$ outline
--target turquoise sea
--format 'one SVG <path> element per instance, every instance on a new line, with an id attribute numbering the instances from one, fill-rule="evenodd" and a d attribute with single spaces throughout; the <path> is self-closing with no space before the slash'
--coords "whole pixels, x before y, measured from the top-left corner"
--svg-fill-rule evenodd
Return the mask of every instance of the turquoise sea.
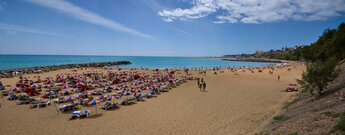
<path id="1" fill-rule="evenodd" d="M 258 66 L 274 64 L 275 63 L 251 62 L 245 62 L 225 61 L 218 58 L 203 58 L 181 57 L 173 57 L 139 56 L 100 56 L 62 55 L 0 55 L 0 70 L 12 69 L 19 68 L 24 68 L 40 66 L 45 66 L 67 64 L 71 64 L 84 63 L 97 62 L 120 61 L 131 61 L 133 64 L 120 66 L 124 68 L 139 68 L 143 67 L 148 68 L 182 68 L 186 67 L 189 68 L 196 67 L 200 68 L 227 67 L 236 67 L 247 66 L 251 67 Z"/>

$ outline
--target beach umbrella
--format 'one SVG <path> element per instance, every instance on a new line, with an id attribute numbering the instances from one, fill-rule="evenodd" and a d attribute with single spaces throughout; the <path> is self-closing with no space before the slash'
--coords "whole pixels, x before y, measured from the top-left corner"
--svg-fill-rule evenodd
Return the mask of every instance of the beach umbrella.
<path id="1" fill-rule="evenodd" d="M 69 88 L 68 84 L 66 84 L 62 86 L 61 89 L 69 89 Z"/>
<path id="2" fill-rule="evenodd" d="M 11 89 L 11 91 L 16 92 L 21 90 L 21 88 L 19 87 L 14 87 L 16 88 Z"/>
<path id="3" fill-rule="evenodd" d="M 70 90 L 67 90 L 63 92 L 63 95 L 71 95 L 69 94 L 74 93 Z"/>
<path id="4" fill-rule="evenodd" d="M 134 97 L 141 97 L 143 95 L 140 93 L 135 93 Z"/>
<path id="5" fill-rule="evenodd" d="M 45 87 L 43 88 L 50 88 L 54 86 L 54 84 L 48 84 L 43 86 Z"/>
<path id="6" fill-rule="evenodd" d="M 31 90 L 36 90 L 37 89 L 37 85 L 35 84 L 33 85 L 32 85 L 28 88 Z"/>
<path id="7" fill-rule="evenodd" d="M 76 82 L 75 85 L 78 89 L 79 88 L 84 87 L 84 84 L 81 82 Z"/>
<path id="8" fill-rule="evenodd" d="M 123 88 L 129 88 L 131 86 L 127 84 L 123 86 L 125 87 Z"/>
<path id="9" fill-rule="evenodd" d="M 35 90 L 31 89 L 32 90 L 28 90 L 27 93 L 28 96 L 36 96 L 40 94 Z"/>
<path id="10" fill-rule="evenodd" d="M 104 101 L 102 100 L 94 100 L 90 102 L 89 101 L 88 105 L 96 105 Z M 96 110 L 96 115 L 97 113 L 97 106 L 95 106 Z"/>
<path id="11" fill-rule="evenodd" d="M 30 86 L 29 84 L 25 83 L 26 84 L 22 85 L 21 89 L 23 90 L 27 90 Z"/>
<path id="12" fill-rule="evenodd" d="M 142 92 L 142 90 L 141 89 L 137 89 L 133 92 L 138 93 Z"/>
<path id="13" fill-rule="evenodd" d="M 71 96 L 67 98 L 66 97 L 66 101 L 72 102 L 76 100 L 77 100 L 78 97 Z"/>
<path id="14" fill-rule="evenodd" d="M 45 96 L 51 98 L 51 97 L 54 93 L 55 92 L 51 90 L 47 93 L 44 93 Z"/>
<path id="15" fill-rule="evenodd" d="M 83 83 L 78 81 L 77 84 L 78 87 L 81 87 L 85 85 Z"/>
<path id="16" fill-rule="evenodd" d="M 109 101 L 115 101 L 116 99 L 120 99 L 120 96 L 116 96 L 114 95 L 108 98 Z"/>
<path id="17" fill-rule="evenodd" d="M 83 92 L 86 91 L 87 91 L 87 87 L 85 86 L 81 87 L 78 87 L 79 91 Z"/>
<path id="18" fill-rule="evenodd" d="M 91 91 L 89 92 L 87 92 L 88 97 L 89 96 L 97 94 L 96 93 Z"/>
<path id="19" fill-rule="evenodd" d="M 113 88 L 118 91 L 119 90 L 121 89 L 117 86 Z"/>
<path id="20" fill-rule="evenodd" d="M 121 95 L 123 96 L 130 95 L 133 93 L 128 91 L 123 91 Z"/>
<path id="21" fill-rule="evenodd" d="M 104 101 L 102 100 L 98 100 L 96 99 L 88 103 L 88 105 L 95 105 L 100 103 Z"/>
<path id="22" fill-rule="evenodd" d="M 22 83 L 21 82 L 17 82 L 16 85 L 16 87 L 21 87 L 22 85 Z"/>
<path id="23" fill-rule="evenodd" d="M 89 89 L 94 89 L 95 87 L 95 85 L 89 85 Z"/>
<path id="24" fill-rule="evenodd" d="M 50 79 L 47 79 L 46 84 L 52 84 L 54 82 Z"/>

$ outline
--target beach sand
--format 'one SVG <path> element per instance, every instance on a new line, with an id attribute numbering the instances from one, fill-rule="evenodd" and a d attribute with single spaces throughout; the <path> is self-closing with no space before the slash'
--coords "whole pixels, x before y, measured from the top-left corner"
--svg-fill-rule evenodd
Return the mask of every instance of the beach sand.
<path id="1" fill-rule="evenodd" d="M 238 71 L 239 76 L 234 75 L 234 73 L 227 70 L 223 73 L 215 75 L 209 71 L 204 78 L 207 84 L 206 92 L 200 92 L 197 86 L 197 81 L 193 80 L 186 83 L 166 93 L 164 93 L 155 98 L 148 99 L 144 102 L 138 102 L 137 104 L 129 106 L 122 106 L 119 110 L 113 111 L 104 111 L 98 108 L 98 115 L 94 115 L 86 119 L 69 120 L 69 114 L 58 113 L 53 105 L 47 108 L 37 109 L 29 109 L 29 105 L 17 105 L 12 101 L 6 101 L 4 102 L 0 99 L 2 106 L 0 110 L 0 134 L 7 135 L 44 135 L 48 134 L 52 135 L 59 134 L 145 134 L 176 134 L 180 135 L 197 134 L 219 134 L 223 135 L 240 134 L 246 135 L 253 134 L 266 123 L 271 121 L 273 115 L 279 112 L 282 107 L 285 103 L 293 98 L 294 93 L 281 92 L 288 87 L 289 83 L 296 83 L 296 79 L 299 78 L 305 67 L 301 65 L 297 65 L 292 71 L 287 71 L 287 68 L 277 69 L 273 75 L 269 75 L 267 68 L 263 73 L 256 72 L 254 73 Z M 2 79 L 4 84 L 9 83 L 13 84 L 18 78 Z M 43 74 L 54 75 L 60 71 L 55 71 Z M 90 110 L 94 113 L 95 107 L 85 108 Z M 281 77 L 280 81 L 276 80 L 279 74 Z"/>

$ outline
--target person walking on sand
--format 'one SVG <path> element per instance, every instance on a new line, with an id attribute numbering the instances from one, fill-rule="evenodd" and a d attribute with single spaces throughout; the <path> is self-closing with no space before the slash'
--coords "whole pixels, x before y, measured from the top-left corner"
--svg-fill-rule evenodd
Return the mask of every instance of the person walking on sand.
<path id="1" fill-rule="evenodd" d="M 207 83 L 203 82 L 202 87 L 203 87 L 203 91 L 206 91 L 206 84 Z"/>
<path id="2" fill-rule="evenodd" d="M 199 86 L 200 91 L 202 91 L 202 83 L 199 83 L 198 88 Z"/>
<path id="3" fill-rule="evenodd" d="M 280 79 L 280 75 L 278 75 L 278 82 Z"/>

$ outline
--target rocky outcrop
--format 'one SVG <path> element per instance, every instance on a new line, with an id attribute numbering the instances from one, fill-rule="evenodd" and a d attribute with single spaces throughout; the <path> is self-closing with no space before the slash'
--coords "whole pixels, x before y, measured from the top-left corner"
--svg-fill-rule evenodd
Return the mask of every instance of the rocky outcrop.
<path id="1" fill-rule="evenodd" d="M 115 61 L 113 62 L 95 62 L 91 63 L 73 64 L 56 65 L 48 66 L 37 67 L 25 68 L 16 69 L 2 70 L 0 72 L 0 78 L 9 78 L 14 77 L 17 75 L 23 74 L 27 74 L 36 73 L 53 71 L 61 69 L 69 69 L 85 67 L 107 67 L 117 65 L 127 65 L 132 63 L 129 61 Z"/>

